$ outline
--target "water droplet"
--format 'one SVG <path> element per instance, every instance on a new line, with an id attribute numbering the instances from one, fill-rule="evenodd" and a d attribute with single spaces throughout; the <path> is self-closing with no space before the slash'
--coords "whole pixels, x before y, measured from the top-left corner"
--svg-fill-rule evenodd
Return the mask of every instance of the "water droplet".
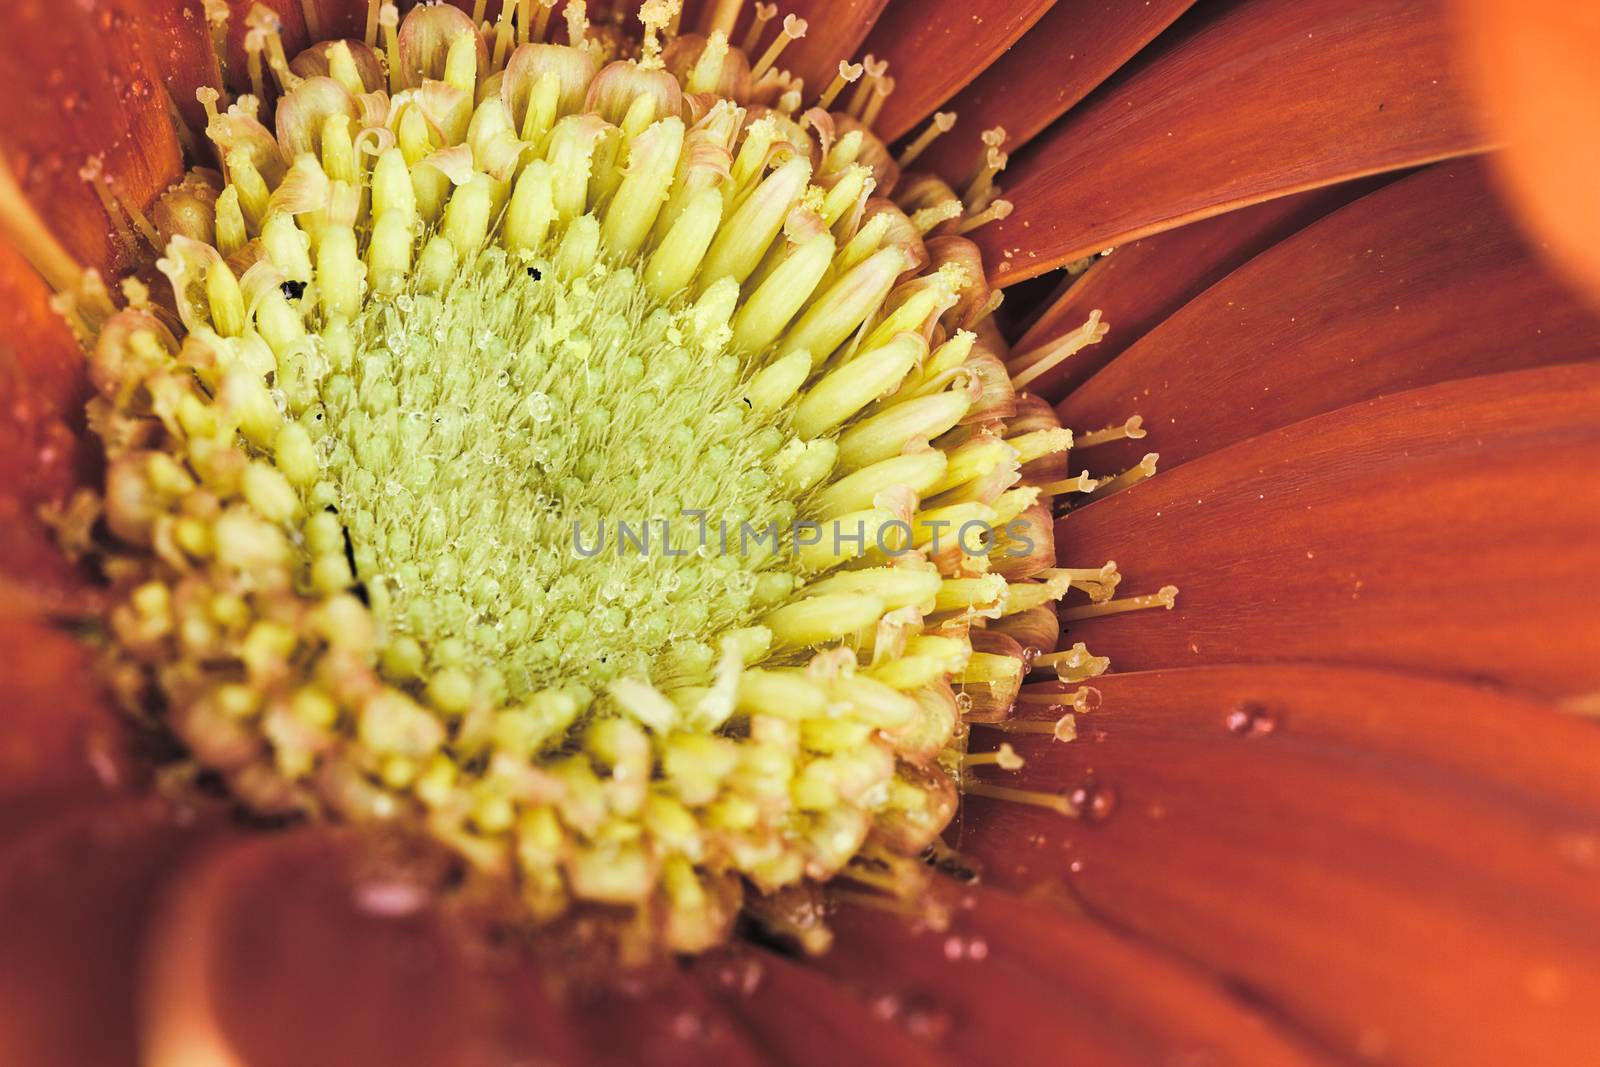
<path id="1" fill-rule="evenodd" d="M 672 1037 L 680 1041 L 700 1043 L 708 1040 L 712 1031 L 711 1021 L 707 1016 L 699 1012 L 686 1009 L 675 1014 L 669 1024 Z"/>
<path id="2" fill-rule="evenodd" d="M 524 402 L 529 416 L 536 424 L 549 424 L 554 418 L 553 405 L 549 396 L 541 391 L 535 391 L 527 395 Z"/>
<path id="3" fill-rule="evenodd" d="M 748 955 L 739 955 L 727 959 L 719 963 L 713 971 L 713 980 L 722 991 L 749 998 L 756 992 L 765 976 L 763 965 L 758 958 Z"/>
<path id="4" fill-rule="evenodd" d="M 957 935 L 952 935 L 945 940 L 943 947 L 945 958 L 952 961 L 968 960 L 979 961 L 987 958 L 989 950 L 986 940 L 981 937 L 964 938 Z"/>
<path id="5" fill-rule="evenodd" d="M 415 914 L 427 904 L 428 894 L 422 886 L 414 883 L 399 881 L 368 882 L 356 887 L 354 893 L 354 903 L 357 909 L 367 914 L 387 918 L 398 918 Z"/>
<path id="6" fill-rule="evenodd" d="M 1115 788 L 1091 780 L 1073 791 L 1068 798 L 1079 813 L 1080 819 L 1085 822 L 1103 822 L 1110 818 L 1116 809 L 1118 797 Z"/>
<path id="7" fill-rule="evenodd" d="M 910 1034 L 920 1040 L 937 1041 L 947 1035 L 952 1025 L 952 1019 L 950 1013 L 924 997 L 915 995 L 908 997 L 895 993 L 885 993 L 874 997 L 869 1002 L 869 1009 L 875 1017 L 885 1022 L 897 1022 Z"/>
<path id="8" fill-rule="evenodd" d="M 1225 716 L 1225 725 L 1230 732 L 1243 736 L 1266 736 L 1276 731 L 1278 724 L 1276 716 L 1268 709 L 1258 704 L 1247 702 L 1239 705 Z"/>
<path id="9" fill-rule="evenodd" d="M 904 1009 L 903 999 L 898 994 L 890 993 L 885 993 L 873 998 L 870 1003 L 870 1010 L 875 1017 L 883 1021 L 892 1021 L 900 1017 Z"/>
<path id="10" fill-rule="evenodd" d="M 903 1012 L 902 1024 L 909 1034 L 920 1040 L 932 1042 L 942 1040 L 948 1033 L 952 1025 L 952 1020 L 949 1012 L 927 1005 L 916 1005 Z"/>

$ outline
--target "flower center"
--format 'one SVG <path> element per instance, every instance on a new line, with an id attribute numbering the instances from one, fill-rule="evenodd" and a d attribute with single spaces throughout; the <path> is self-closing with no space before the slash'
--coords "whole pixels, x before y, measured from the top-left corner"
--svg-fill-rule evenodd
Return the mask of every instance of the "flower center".
<path id="1" fill-rule="evenodd" d="M 679 33 L 677 4 L 648 0 L 635 59 L 614 27 L 589 28 L 581 1 L 564 7 L 566 44 L 550 43 L 552 6 L 505 3 L 491 39 L 456 7 L 373 5 L 365 39 L 320 44 L 290 62 L 266 8 L 248 18 L 249 93 L 220 111 L 218 89 L 200 90 L 224 182 L 194 173 L 158 204 L 172 309 L 130 280 L 120 312 L 89 276 L 33 242 L 93 350 L 91 420 L 109 460 L 97 550 L 113 590 L 107 681 L 142 722 L 159 722 L 232 798 L 257 813 L 400 822 L 444 842 L 546 919 L 577 903 L 611 908 L 652 942 L 696 952 L 724 938 L 740 908 L 817 948 L 818 885 L 837 876 L 914 905 L 960 790 L 1076 813 L 1078 801 L 985 781 L 1022 765 L 1013 752 L 966 758 L 969 724 L 1072 735 L 1070 714 L 1057 725 L 1010 721 L 1030 665 L 1077 684 L 1107 668 L 1081 645 L 1040 658 L 1061 636 L 1055 602 L 1076 588 L 1090 599 L 1063 617 L 1172 605 L 1173 591 L 1115 601 L 1116 567 L 1056 568 L 1052 495 L 1113 491 L 1149 473 L 1068 478 L 1071 437 L 1046 403 L 1016 390 L 1104 332 L 1098 318 L 1044 350 L 1006 361 L 977 247 L 959 235 L 1008 209 L 993 183 L 1005 159 L 995 130 L 964 200 L 933 175 L 900 177 L 949 115 L 894 160 L 868 128 L 893 83 L 883 63 L 844 64 L 813 110 L 777 58 L 806 28 L 792 17 L 755 63 L 727 42 L 739 4 L 716 4 L 707 35 Z M 1043 686 L 1022 701 L 1088 711 L 1093 694 Z M 259 120 L 269 71 L 278 92 L 273 130 Z M 1136 420 L 1090 439 L 1143 435 Z"/>
<path id="2" fill-rule="evenodd" d="M 494 670 L 507 698 L 522 699 L 545 687 L 576 681 L 597 689 L 618 676 L 640 677 L 666 689 L 709 682 L 719 635 L 784 600 L 796 585 L 793 561 L 754 545 L 748 532 L 792 525 L 794 488 L 773 467 L 790 434 L 777 413 L 754 414 L 739 394 L 751 372 L 728 348 L 729 329 L 708 324 L 683 295 L 660 302 L 648 294 L 633 268 L 597 260 L 584 272 L 491 247 L 437 293 L 408 291 L 367 301 L 349 325 L 353 357 L 323 381 L 319 396 L 329 424 L 322 440 L 327 500 L 349 531 L 355 571 L 387 642 L 383 663 L 399 681 L 431 674 L 447 704 L 469 676 Z"/>

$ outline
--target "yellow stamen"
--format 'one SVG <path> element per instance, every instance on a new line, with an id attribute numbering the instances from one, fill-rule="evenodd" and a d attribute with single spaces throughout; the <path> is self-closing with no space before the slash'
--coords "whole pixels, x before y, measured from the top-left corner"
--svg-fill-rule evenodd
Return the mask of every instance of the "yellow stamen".
<path id="1" fill-rule="evenodd" d="M 1092 493 L 1099 482 L 1084 471 L 1075 477 L 1046 484 L 1040 487 L 1044 494 L 1056 496 L 1074 492 Z"/>
<path id="2" fill-rule="evenodd" d="M 1072 648 L 1040 656 L 1035 659 L 1033 665 L 1041 667 L 1054 667 L 1061 681 L 1071 683 L 1080 682 L 1103 674 L 1110 665 L 1109 658 L 1093 656 L 1083 642 L 1078 642 Z"/>
<path id="3" fill-rule="evenodd" d="M 862 64 L 840 61 L 836 75 L 818 99 L 817 106 L 825 111 L 831 109 L 834 102 L 845 87 L 861 78 L 865 68 Z"/>
<path id="4" fill-rule="evenodd" d="M 1051 568 L 1041 571 L 1037 577 L 1048 579 L 1065 579 L 1073 587 L 1087 592 L 1094 601 L 1108 600 L 1121 580 L 1115 561 L 1109 561 L 1100 568 Z"/>
<path id="5" fill-rule="evenodd" d="M 1059 616 L 1063 622 L 1068 622 L 1146 609 L 1161 608 L 1170 610 L 1175 606 L 1178 590 L 1176 586 L 1167 585 L 1155 594 L 1111 600 L 1062 609 Z"/>
<path id="6" fill-rule="evenodd" d="M 1089 345 L 1099 343 L 1109 331 L 1109 325 L 1101 322 L 1101 311 L 1095 308 L 1083 325 L 1037 349 L 1030 350 L 1013 358 L 1007 366 L 1013 369 L 1012 378 L 1013 386 L 1020 390 Z"/>
<path id="7" fill-rule="evenodd" d="M 378 21 L 383 30 L 384 50 L 389 77 L 390 94 L 394 94 L 406 88 L 408 79 L 403 67 L 399 50 L 398 33 L 399 14 L 397 9 L 391 0 L 383 0 L 378 15 Z"/>
<path id="8" fill-rule="evenodd" d="M 784 17 L 780 34 L 771 44 L 752 68 L 752 78 L 759 78 L 772 68 L 783 51 L 793 41 L 803 38 L 806 34 L 808 27 L 807 21 L 791 14 Z"/>
<path id="9" fill-rule="evenodd" d="M 1017 700 L 1020 705 L 1047 706 L 1057 706 L 1069 704 L 1079 713 L 1092 712 L 1100 707 L 1103 699 L 1100 691 L 1092 686 L 1082 686 L 1074 690 L 1066 691 L 1057 688 L 1051 683 L 1043 686 L 1028 685 L 1020 690 Z M 1020 720 L 1009 720 L 1016 723 Z"/>
<path id="10" fill-rule="evenodd" d="M 860 117 L 863 124 L 869 127 L 873 126 L 887 99 L 892 93 L 896 86 L 896 81 L 893 77 L 885 75 L 877 81 L 873 88 L 873 92 Z"/>
<path id="11" fill-rule="evenodd" d="M 758 0 L 754 7 L 754 16 L 748 29 L 741 47 L 747 54 L 753 54 L 759 43 L 767 24 L 777 15 L 778 7 L 776 3 L 763 3 Z"/>
<path id="12" fill-rule="evenodd" d="M 1075 739 L 1077 735 L 1076 716 L 1068 712 L 1056 720 L 1048 721 L 1010 719 L 991 723 L 975 723 L 971 725 L 994 729 L 1002 733 L 1031 734 L 1039 734 L 1048 735 L 1061 742 L 1069 742 Z"/>
<path id="13" fill-rule="evenodd" d="M 959 199 L 953 197 L 937 204 L 917 210 L 910 217 L 911 222 L 920 234 L 926 235 L 944 222 L 960 218 L 964 212 L 964 206 Z"/>
<path id="14" fill-rule="evenodd" d="M 529 38 L 533 42 L 543 42 L 548 39 L 549 25 L 556 6 L 559 0 L 534 0 L 537 6 L 537 11 Z"/>
<path id="15" fill-rule="evenodd" d="M 130 227 L 117 198 L 113 195 L 103 177 L 101 157 L 96 156 L 89 159 L 79 171 L 79 178 L 90 186 L 110 220 L 122 245 L 130 249 L 136 245 L 138 237 Z"/>
<path id="16" fill-rule="evenodd" d="M 731 35 L 737 23 L 743 4 L 743 0 L 717 0 L 709 10 L 702 22 L 702 30 L 707 37 L 719 31 L 725 36 Z"/>
<path id="17" fill-rule="evenodd" d="M 65 249 L 27 201 L 7 164 L 0 159 L 0 231 L 14 248 L 18 249 L 54 290 L 62 294 L 78 294 L 83 290 L 87 272 Z M 92 313 L 96 322 L 113 310 L 108 298 L 102 305 L 97 301 L 81 310 Z"/>
<path id="18" fill-rule="evenodd" d="M 1144 438 L 1147 433 L 1142 426 L 1142 416 L 1133 415 L 1120 425 L 1080 435 L 1077 443 L 1079 447 L 1090 447 L 1123 439 L 1136 440 Z"/>
<path id="19" fill-rule="evenodd" d="M 1102 499 L 1156 475 L 1159 453 L 1148 453 L 1132 468 L 1097 485 L 1090 495 L 1089 500 Z"/>
<path id="20" fill-rule="evenodd" d="M 984 207 L 993 196 L 992 187 L 993 179 L 1005 166 L 1008 158 L 1001 148 L 1008 134 L 1004 127 L 996 126 L 982 131 L 980 138 L 984 146 L 977 168 L 962 197 L 975 211 Z"/>
<path id="21" fill-rule="evenodd" d="M 493 71 L 503 69 L 515 35 L 512 23 L 516 0 L 502 0 L 501 9 L 494 28 L 494 44 L 491 56 L 491 63 Z"/>
<path id="22" fill-rule="evenodd" d="M 1003 199 L 994 199 L 985 209 L 965 218 L 956 228 L 958 234 L 965 235 L 992 221 L 997 221 L 1008 217 L 1014 209 L 1013 202 Z"/>
<path id="23" fill-rule="evenodd" d="M 309 39 L 314 42 L 322 40 L 323 36 L 320 24 L 320 11 L 317 0 L 300 0 L 300 6 Z"/>
<path id="24" fill-rule="evenodd" d="M 962 758 L 962 766 L 964 770 L 980 766 L 997 766 L 1000 770 L 1015 771 L 1022 769 L 1025 764 L 1024 758 L 1018 755 L 1009 743 L 1002 743 L 997 750 L 985 753 L 969 753 Z"/>
<path id="25" fill-rule="evenodd" d="M 955 112 L 936 112 L 923 132 L 909 145 L 905 148 L 896 161 L 901 168 L 907 168 L 926 151 L 938 137 L 952 129 L 956 122 L 957 116 Z"/>
<path id="26" fill-rule="evenodd" d="M 857 83 L 846 112 L 859 119 L 863 114 L 877 87 L 879 81 L 887 75 L 889 65 L 888 61 L 879 59 L 869 53 L 860 61 L 866 75 Z"/>
<path id="27" fill-rule="evenodd" d="M 1069 797 L 1059 794 L 999 786 L 968 777 L 963 779 L 961 787 L 963 794 L 984 797 L 997 800 L 1044 808 L 1069 817 L 1077 817 L 1079 813 L 1077 807 Z"/>
<path id="28" fill-rule="evenodd" d="M 574 46 L 587 47 L 589 24 L 585 0 L 568 0 L 562 12 L 567 26 L 569 40 Z"/>

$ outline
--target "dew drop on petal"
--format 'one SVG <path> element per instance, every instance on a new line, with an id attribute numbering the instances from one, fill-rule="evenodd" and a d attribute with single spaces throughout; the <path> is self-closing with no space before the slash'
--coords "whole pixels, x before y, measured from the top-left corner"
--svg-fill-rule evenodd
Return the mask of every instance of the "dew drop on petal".
<path id="1" fill-rule="evenodd" d="M 932 1042 L 942 1040 L 951 1029 L 953 1022 L 949 1012 L 929 1005 L 916 1005 L 906 1010 L 903 1014 L 901 1022 L 906 1031 L 919 1040 Z"/>
<path id="2" fill-rule="evenodd" d="M 730 957 L 720 962 L 713 971 L 713 980 L 718 988 L 724 992 L 748 998 L 758 990 L 765 977 L 765 969 L 760 959 L 753 955 L 744 954 Z"/>
<path id="3" fill-rule="evenodd" d="M 429 898 L 426 890 L 419 884 L 401 881 L 375 881 L 359 885 L 354 891 L 354 903 L 358 910 L 370 915 L 388 918 L 397 918 L 417 914 L 426 904 Z"/>
<path id="4" fill-rule="evenodd" d="M 1117 792 L 1114 787 L 1095 782 L 1091 780 L 1073 791 L 1068 797 L 1083 821 L 1093 823 L 1106 821 L 1115 812 L 1118 800 Z"/>
<path id="5" fill-rule="evenodd" d="M 1266 708 L 1258 704 L 1247 702 L 1239 705 L 1229 712 L 1225 719 L 1225 725 L 1230 732 L 1242 736 L 1266 736 L 1276 731 L 1278 725 L 1276 716 Z"/>
<path id="6" fill-rule="evenodd" d="M 669 1024 L 670 1035 L 676 1040 L 687 1043 L 703 1043 L 709 1040 L 712 1034 L 711 1020 L 701 1012 L 690 1010 L 683 1010 L 674 1015 Z"/>

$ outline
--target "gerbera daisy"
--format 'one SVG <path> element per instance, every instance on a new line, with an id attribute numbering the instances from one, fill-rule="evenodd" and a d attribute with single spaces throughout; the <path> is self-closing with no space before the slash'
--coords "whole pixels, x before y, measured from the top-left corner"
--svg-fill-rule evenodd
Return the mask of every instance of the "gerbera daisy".
<path id="1" fill-rule="evenodd" d="M 1029 4 L 991 13 L 942 4 L 473 2 L 176 3 L 13 12 L 31 54 L 6 72 L 3 281 L 15 311 L 4 458 L 11 739 L 0 842 L 2 1049 L 22 1063 L 901 1061 L 1092 1062 L 1581 1061 L 1600 980 L 1592 919 L 1600 830 L 1594 795 L 1595 592 L 1596 320 L 1515 231 L 1491 186 L 1524 187 L 1536 226 L 1564 201 L 1530 173 L 1552 142 L 1497 134 L 1542 109 L 1520 56 L 1507 74 L 1483 59 L 1499 6 L 1468 11 L 1459 38 L 1428 3 Z M 1555 259 L 1583 277 L 1584 248 L 1558 240 Z M 1477 64 L 1490 102 L 1480 113 L 1462 75 Z"/>

